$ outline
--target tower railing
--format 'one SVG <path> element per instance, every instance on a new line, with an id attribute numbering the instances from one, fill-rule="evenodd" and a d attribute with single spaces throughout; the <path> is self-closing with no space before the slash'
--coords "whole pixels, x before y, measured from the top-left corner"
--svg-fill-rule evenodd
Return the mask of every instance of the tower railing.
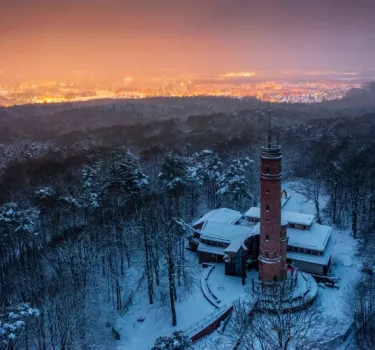
<path id="1" fill-rule="evenodd" d="M 262 147 L 261 156 L 263 158 L 282 158 L 281 148 L 278 144 L 274 143 L 270 147 L 268 143 L 264 143 Z"/>
<path id="2" fill-rule="evenodd" d="M 265 281 L 262 281 L 252 278 L 252 291 L 257 294 L 262 296 L 263 299 L 273 298 L 277 295 L 282 296 L 286 298 L 292 294 L 297 284 L 298 278 L 298 269 L 293 269 L 291 274 L 285 280 L 279 281 L 273 281 L 269 282 Z"/>
<path id="3" fill-rule="evenodd" d="M 278 135 L 275 135 L 271 133 L 273 132 L 268 132 L 266 136 L 263 140 L 262 143 L 262 147 L 271 148 L 280 148 L 279 142 Z"/>

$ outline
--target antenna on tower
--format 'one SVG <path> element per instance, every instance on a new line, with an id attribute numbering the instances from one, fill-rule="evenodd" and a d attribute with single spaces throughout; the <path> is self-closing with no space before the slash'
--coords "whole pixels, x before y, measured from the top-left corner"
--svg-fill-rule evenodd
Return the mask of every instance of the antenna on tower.
<path id="1" fill-rule="evenodd" d="M 268 147 L 271 148 L 272 131 L 271 126 L 271 111 L 269 108 L 268 112 L 269 124 L 268 129 L 268 133 L 267 137 Z"/>

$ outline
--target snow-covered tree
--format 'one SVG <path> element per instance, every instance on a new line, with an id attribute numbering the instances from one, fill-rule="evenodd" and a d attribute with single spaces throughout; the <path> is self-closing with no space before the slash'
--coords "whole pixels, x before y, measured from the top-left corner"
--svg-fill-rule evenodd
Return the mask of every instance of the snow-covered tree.
<path id="1" fill-rule="evenodd" d="M 40 311 L 36 308 L 32 307 L 29 303 L 22 303 L 14 307 L 9 307 L 5 310 L 0 310 L 0 343 L 4 348 L 6 347 L 11 350 L 20 339 L 23 336 L 30 318 L 36 317 L 40 317 Z M 23 348 L 28 348 L 27 341 L 26 344 L 23 344 Z"/>
<path id="2" fill-rule="evenodd" d="M 143 189 L 148 186 L 148 179 L 146 175 L 141 171 L 137 160 L 131 155 L 127 155 L 119 160 L 115 161 L 111 170 L 110 175 L 108 181 L 107 188 L 113 191 L 121 192 L 125 194 L 135 200 L 139 198 Z"/>
<path id="3" fill-rule="evenodd" d="M 292 350 L 299 349 L 304 350 L 317 349 L 331 349 L 332 347 L 329 342 L 340 334 L 340 324 L 325 316 L 322 316 L 322 305 L 317 301 L 308 307 L 303 307 L 307 300 L 303 298 L 294 302 L 294 306 L 300 310 L 296 311 L 285 311 L 282 300 L 283 298 L 282 293 L 272 302 L 268 302 L 267 308 L 263 307 L 261 303 L 256 304 L 257 312 L 251 312 L 253 303 L 251 300 L 238 300 L 234 303 L 233 314 L 231 319 L 225 331 L 225 334 L 232 344 L 238 344 L 240 349 L 247 350 L 263 349 L 266 350 Z"/>
<path id="4" fill-rule="evenodd" d="M 197 163 L 197 174 L 203 185 L 204 191 L 207 197 L 207 205 L 210 207 L 217 207 L 217 192 L 219 189 L 219 183 L 220 179 L 223 174 L 224 165 L 221 160 L 219 156 L 210 150 L 205 150 L 200 153 L 196 155 L 195 159 Z"/>
<path id="5" fill-rule="evenodd" d="M 39 210 L 36 208 L 20 209 L 16 203 L 11 202 L 0 206 L 0 221 L 4 224 L 9 224 L 14 225 L 14 232 L 23 232 L 33 234 L 37 234 L 36 230 L 37 228 L 37 222 L 39 215 Z"/>
<path id="6" fill-rule="evenodd" d="M 171 336 L 162 336 L 157 339 L 154 345 L 151 349 L 152 350 L 185 350 L 192 349 L 192 343 L 189 337 L 184 334 L 183 331 L 174 331 Z"/>
<path id="7" fill-rule="evenodd" d="M 344 310 L 350 321 L 354 323 L 356 334 L 356 341 L 359 349 L 375 349 L 375 321 L 374 317 L 375 311 L 375 277 L 373 267 L 368 267 L 363 269 L 364 274 L 356 281 L 353 284 L 349 289 L 346 295 L 346 307 Z"/>
<path id="8" fill-rule="evenodd" d="M 9 202 L 0 207 L 0 252 L 5 257 L 14 257 L 25 252 L 30 247 L 38 243 L 39 230 L 38 232 L 40 210 L 35 207 L 30 207 L 26 209 L 21 209 L 17 203 Z"/>
<path id="9" fill-rule="evenodd" d="M 217 193 L 218 195 L 228 199 L 231 202 L 237 207 L 241 207 L 241 200 L 244 198 L 249 198 L 252 196 L 248 191 L 248 187 L 245 174 L 245 168 L 251 164 L 249 161 L 245 160 L 238 159 L 234 159 L 230 165 L 227 170 L 220 179 L 220 187 Z"/>
<path id="10" fill-rule="evenodd" d="M 375 195 L 375 183 L 371 173 L 368 169 L 374 167 L 374 160 L 372 156 L 372 146 L 357 146 L 352 144 L 349 152 L 340 152 L 338 156 L 333 162 L 333 167 L 338 176 L 338 180 L 341 184 L 343 194 L 340 205 L 344 207 L 346 212 L 350 215 L 351 219 L 352 233 L 354 238 L 356 238 L 359 230 L 363 224 L 373 221 L 373 215 L 374 207 L 372 203 Z M 368 217 L 365 216 L 366 212 L 368 212 Z"/>
<path id="11" fill-rule="evenodd" d="M 91 210 L 97 209 L 100 204 L 100 198 L 101 190 L 100 185 L 98 179 L 98 175 L 99 170 L 93 166 L 87 165 L 82 168 L 82 182 L 84 190 L 84 204 Z"/>
<path id="12" fill-rule="evenodd" d="M 167 190 L 173 193 L 180 194 L 181 192 L 187 184 L 189 179 L 188 175 L 189 175 L 186 161 L 181 157 L 170 152 L 164 159 L 162 166 L 161 172 L 158 176 L 165 186 Z"/>
<path id="13" fill-rule="evenodd" d="M 38 189 L 35 191 L 35 195 L 38 199 L 43 200 L 49 200 L 55 198 L 56 198 L 56 193 L 55 189 L 50 186 L 46 186 L 48 187 L 43 187 Z"/>

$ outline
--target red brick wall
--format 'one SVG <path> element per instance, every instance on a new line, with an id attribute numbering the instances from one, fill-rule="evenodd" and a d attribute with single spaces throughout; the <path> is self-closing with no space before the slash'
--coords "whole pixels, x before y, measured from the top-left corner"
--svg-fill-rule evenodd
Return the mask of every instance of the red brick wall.
<path id="1" fill-rule="evenodd" d="M 260 211 L 261 215 L 260 222 L 260 240 L 259 279 L 265 281 L 281 280 L 286 278 L 286 242 L 284 242 L 282 236 L 286 234 L 285 229 L 281 230 L 281 148 L 280 151 L 270 158 L 269 154 L 262 153 L 261 162 L 261 206 Z"/>
<path id="2" fill-rule="evenodd" d="M 210 334 L 217 329 L 220 325 L 221 321 L 222 321 L 232 312 L 233 308 L 233 306 L 231 306 L 227 311 L 218 318 L 201 330 L 196 334 L 191 337 L 191 339 L 193 343 L 204 337 Z"/>

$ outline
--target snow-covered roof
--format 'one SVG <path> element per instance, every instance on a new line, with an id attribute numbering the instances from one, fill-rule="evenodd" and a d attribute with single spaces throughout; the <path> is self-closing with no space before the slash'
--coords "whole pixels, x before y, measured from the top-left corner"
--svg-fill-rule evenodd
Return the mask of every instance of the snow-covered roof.
<path id="1" fill-rule="evenodd" d="M 290 228 L 287 229 L 288 242 L 288 246 L 292 246 L 300 248 L 311 249 L 313 250 L 324 251 L 330 236 L 332 228 L 328 226 L 315 223 L 313 223 L 309 230 L 301 230 Z M 252 228 L 251 234 L 260 234 L 260 223 L 259 223 Z"/>
<path id="2" fill-rule="evenodd" d="M 242 216 L 240 212 L 226 208 L 220 208 L 218 209 L 212 210 L 199 219 L 198 221 L 193 224 L 193 228 L 194 227 L 204 222 L 208 221 L 224 223 L 229 224 L 235 224 Z"/>
<path id="3" fill-rule="evenodd" d="M 259 235 L 260 233 L 260 223 L 257 223 L 256 225 L 252 227 L 252 229 L 250 233 L 252 235 Z"/>
<path id="4" fill-rule="evenodd" d="M 225 253 L 237 253 L 240 249 L 241 248 L 244 241 L 244 238 L 245 237 L 241 236 L 232 240 L 232 241 L 230 244 L 226 249 L 225 247 Z"/>
<path id="5" fill-rule="evenodd" d="M 305 214 L 293 212 L 285 211 L 281 210 L 281 218 L 283 221 L 287 221 L 289 223 L 302 225 L 306 226 L 310 226 L 312 223 L 314 219 L 314 215 L 309 214 Z M 260 219 L 260 208 L 258 207 L 252 207 L 243 215 L 246 217 L 254 219 Z"/>
<path id="6" fill-rule="evenodd" d="M 213 254 L 220 255 L 224 256 L 225 254 L 224 250 L 226 249 L 224 247 L 220 247 L 209 245 L 204 243 L 200 243 L 198 246 L 197 251 L 199 252 L 203 252 Z"/>
<path id="7" fill-rule="evenodd" d="M 227 224 L 223 224 L 218 222 L 207 221 L 204 225 L 200 231 L 201 235 L 199 238 L 214 241 L 221 242 L 230 244 L 234 240 L 238 238 L 242 238 L 243 239 L 251 232 L 252 228 L 244 226 Z"/>
<path id="8" fill-rule="evenodd" d="M 328 243 L 326 248 L 323 253 L 323 255 L 315 255 L 304 253 L 287 251 L 287 257 L 288 259 L 301 261 L 311 263 L 327 266 L 329 262 L 329 260 L 332 254 L 333 249 L 335 245 L 335 241 L 331 238 Z"/>
<path id="9" fill-rule="evenodd" d="M 328 242 L 332 228 L 328 226 L 315 223 L 313 223 L 309 230 L 301 230 L 290 228 L 287 229 L 288 245 L 300 248 L 311 249 L 320 251 L 324 251 Z"/>

